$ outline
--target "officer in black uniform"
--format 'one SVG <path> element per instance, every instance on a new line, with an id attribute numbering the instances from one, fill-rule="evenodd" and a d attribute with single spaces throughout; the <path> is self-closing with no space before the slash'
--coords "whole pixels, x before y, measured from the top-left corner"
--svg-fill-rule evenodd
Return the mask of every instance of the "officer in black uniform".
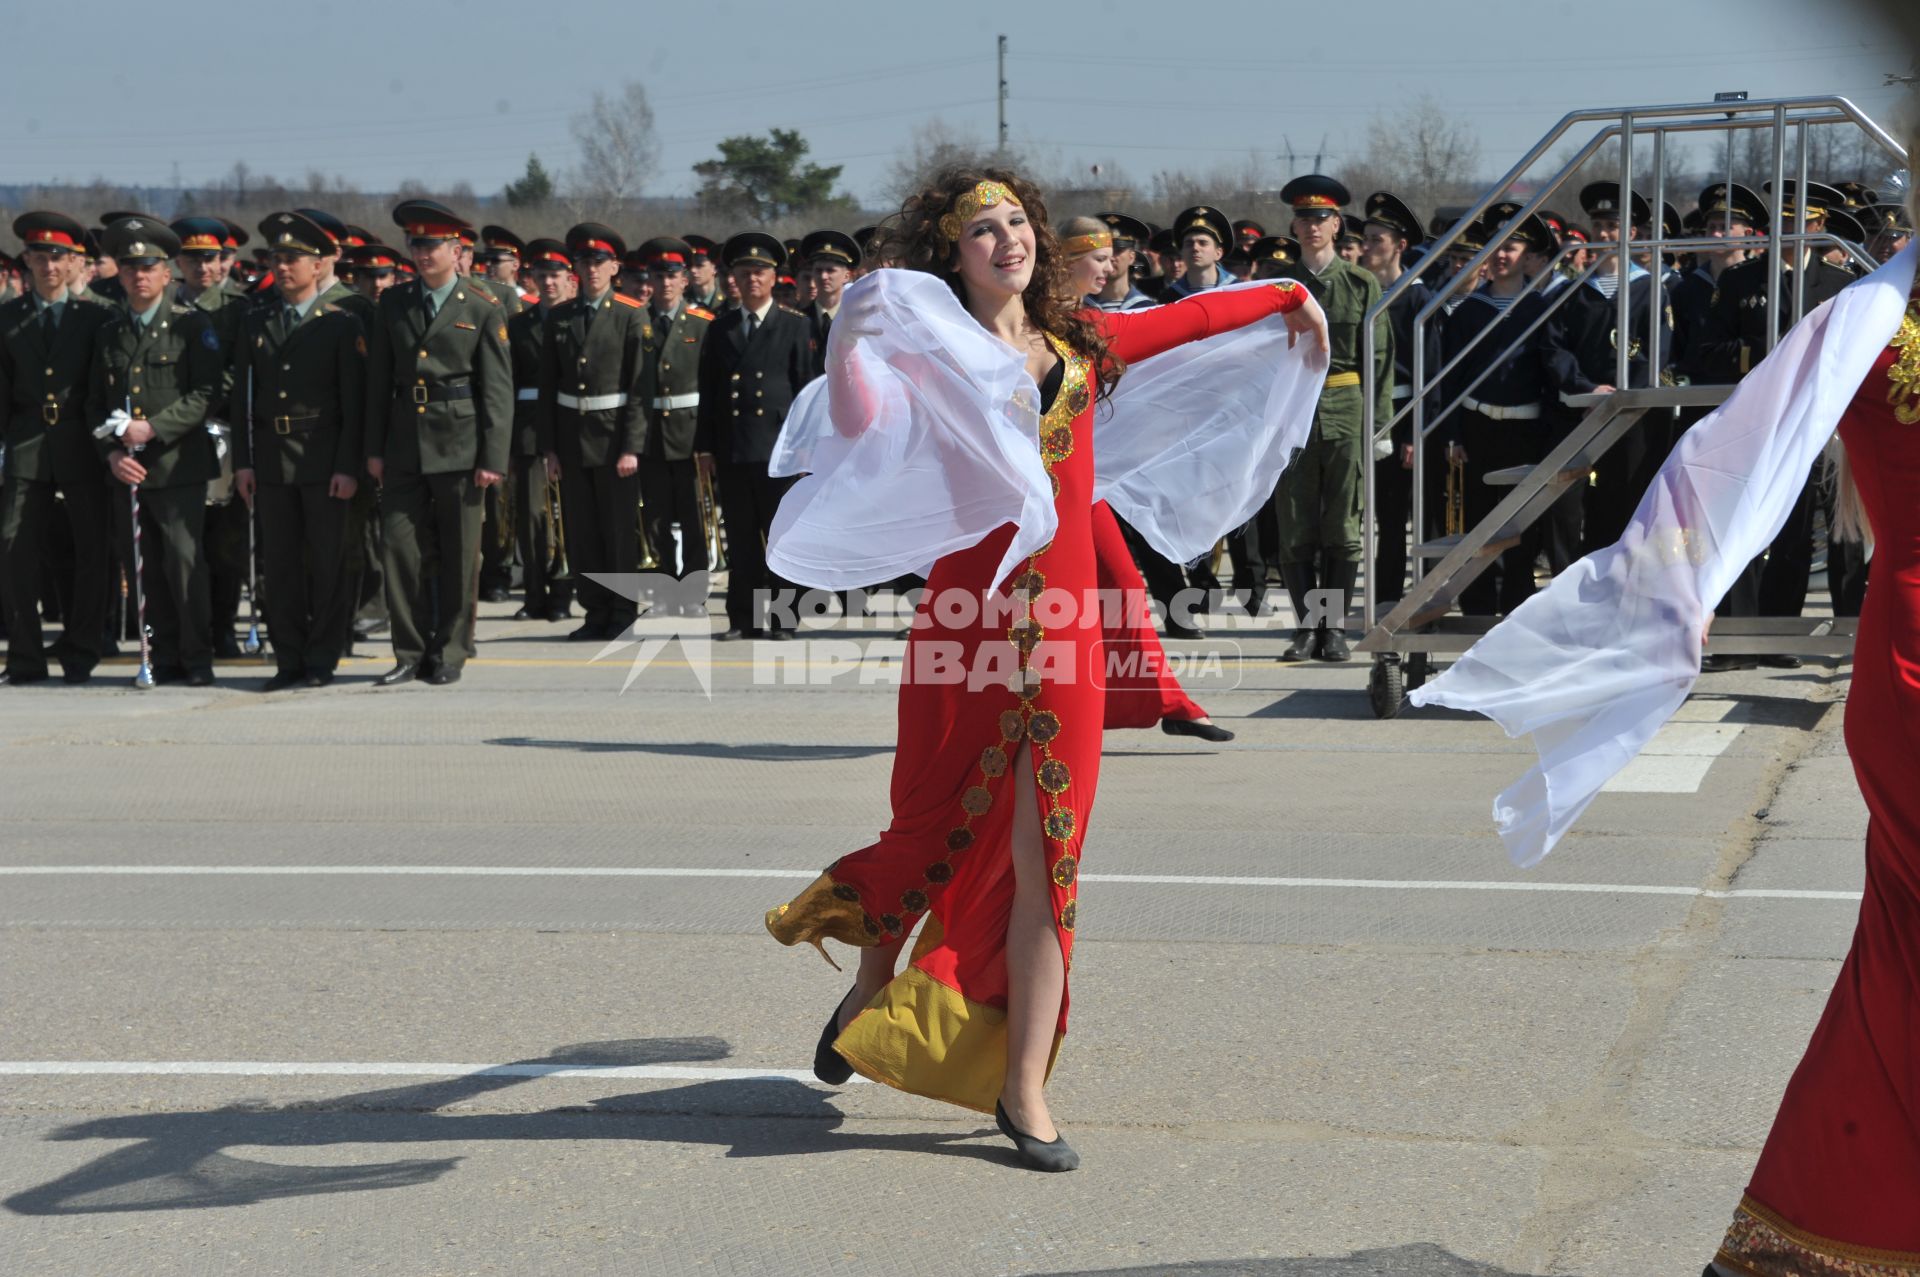
<path id="1" fill-rule="evenodd" d="M 785 588 L 767 572 L 764 544 L 779 500 L 794 480 L 769 476 L 767 467 L 785 414 L 814 371 L 818 357 L 806 316 L 772 301 L 773 285 L 786 256 L 780 241 L 762 232 L 745 232 L 728 239 L 721 256 L 740 294 L 739 304 L 722 314 L 709 330 L 702 353 L 697 454 L 718 469 L 729 559 L 728 626 L 722 638 L 790 636 L 792 615 L 776 606 L 768 625 L 762 597 Z"/>
<path id="2" fill-rule="evenodd" d="M 299 214 L 281 211 L 262 220 L 259 230 L 272 250 L 278 296 L 249 308 L 232 368 L 241 406 L 235 437 L 236 493 L 260 514 L 260 558 L 266 616 L 277 668 L 262 690 L 329 684 L 348 641 L 352 599 L 340 586 L 350 506 L 363 473 L 367 344 L 363 324 L 349 309 L 321 299 L 319 284 L 328 237 L 321 227 Z"/>
<path id="3" fill-rule="evenodd" d="M 1763 250 L 1721 274 L 1717 295 L 1712 300 L 1703 337 L 1693 354 L 1694 381 L 1735 384 L 1768 354 L 1767 295 L 1770 255 Z M 1813 514 L 1818 496 L 1816 463 L 1781 530 L 1767 551 L 1747 565 L 1716 610 L 1721 615 L 1740 617 L 1801 615 L 1809 587 Z M 1810 312 L 1853 282 L 1852 274 L 1823 260 L 1824 246 L 1789 247 L 1781 267 L 1778 333 L 1784 334 L 1797 320 L 1793 303 L 1796 270 L 1803 276 L 1804 312 Z M 1828 211 L 1841 209 L 1845 198 L 1837 189 L 1818 183 L 1808 183 L 1805 226 L 1810 234 L 1826 229 Z M 1784 233 L 1791 233 L 1796 223 L 1797 182 L 1787 181 L 1776 213 Z M 1708 657 L 1702 666 L 1709 672 L 1754 666 L 1754 657 Z M 1796 656 L 1776 655 L 1759 658 L 1761 662 L 1785 669 L 1800 665 Z"/>
<path id="4" fill-rule="evenodd" d="M 1400 598 L 1408 563 L 1407 534 L 1412 509 L 1413 421 L 1411 413 L 1392 429 L 1389 452 L 1381 457 L 1375 449 L 1374 482 L 1376 541 L 1372 575 L 1378 602 L 1390 602 Z M 1406 273 L 1403 254 L 1426 243 L 1427 235 L 1413 211 L 1391 192 L 1379 191 L 1366 198 L 1360 265 L 1375 275 L 1384 291 Z M 1395 367 L 1393 407 L 1397 413 L 1411 403 L 1414 383 L 1413 332 L 1415 316 L 1432 301 L 1433 292 L 1418 278 L 1388 306 L 1388 324 L 1393 336 Z M 1430 524 L 1442 513 L 1445 457 L 1437 432 L 1430 436 L 1425 477 L 1428 489 L 1425 513 Z M 1425 328 L 1424 375 L 1430 380 L 1440 371 L 1440 316 Z M 1444 403 L 1432 402 L 1430 409 L 1444 408 Z M 1423 425 L 1435 425 L 1430 412 Z M 1386 423 L 1375 421 L 1376 431 Z"/>
<path id="5" fill-rule="evenodd" d="M 112 313 L 106 305 L 69 290 L 72 261 L 85 251 L 85 227 L 61 213 L 43 211 L 26 213 L 13 222 L 30 282 L 26 293 L 0 306 L 0 438 L 5 448 L 4 488 L 0 488 L 0 603 L 5 603 L 8 650 L 0 683 L 25 685 L 48 677 L 39 602 L 52 525 L 60 509 L 69 525 L 72 553 L 62 637 L 54 650 L 68 683 L 86 682 L 99 660 L 107 622 L 111 521 L 106 473 L 92 439 L 87 411 L 88 379 L 97 333 Z"/>
<path id="6" fill-rule="evenodd" d="M 112 474 L 124 485 L 139 485 L 140 542 L 147 620 L 152 632 L 153 675 L 156 682 L 181 681 L 196 688 L 213 684 L 213 664 L 204 527 L 208 484 L 217 473 L 216 446 L 206 421 L 226 371 L 227 355 L 207 313 L 176 301 L 171 284 L 171 260 L 180 250 L 180 241 L 166 224 L 143 216 L 116 220 L 102 235 L 102 246 L 118 263 L 123 295 L 96 336 L 87 420 L 102 423 L 118 408 L 132 419 L 124 433 L 95 441 Z"/>
<path id="7" fill-rule="evenodd" d="M 504 312 L 497 301 L 460 275 L 457 245 L 466 221 L 433 200 L 408 200 L 395 207 L 393 217 L 406 232 L 418 277 L 382 293 L 369 342 L 366 471 L 381 488 L 384 570 L 396 665 L 376 682 L 386 687 L 420 678 L 438 686 L 456 682 L 472 653 L 482 493 L 502 479 L 510 456 L 513 388 Z"/>
<path id="8" fill-rule="evenodd" d="M 1551 388 L 1557 397 L 1553 435 L 1560 437 L 1578 423 L 1587 410 L 1566 403 L 1572 396 L 1650 386 L 1657 373 L 1648 363 L 1649 301 L 1660 286 L 1658 279 L 1637 263 L 1626 263 L 1626 283 L 1622 285 L 1617 251 L 1559 309 L 1545 327 L 1545 352 Z M 1658 466 L 1665 460 L 1665 432 L 1651 439 L 1649 420 L 1645 416 L 1596 463 L 1594 485 L 1586 497 L 1584 545 L 1588 553 L 1617 541 Z M 1648 202 L 1636 192 L 1624 206 L 1629 215 L 1625 221 L 1619 184 L 1598 181 L 1582 189 L 1581 203 L 1600 245 L 1644 237 L 1652 216 Z M 1616 299 L 1621 286 L 1629 289 L 1629 386 L 1616 388 L 1618 345 Z M 1664 301 L 1660 307 L 1663 357 L 1671 348 L 1671 324 Z"/>
<path id="9" fill-rule="evenodd" d="M 811 279 L 813 296 L 804 308 L 818 356 L 815 374 L 824 373 L 827 343 L 832 322 L 839 308 L 842 292 L 855 276 L 862 262 L 860 247 L 851 236 L 835 230 L 816 230 L 801 240 L 802 261 L 797 268 L 804 269 Z"/>
<path id="10" fill-rule="evenodd" d="M 644 306 L 612 287 L 627 246 L 615 231 L 598 223 L 582 223 L 569 230 L 565 241 L 581 283 L 579 295 L 554 307 L 546 324 L 540 367 L 539 434 L 549 473 L 561 486 L 569 561 L 587 618 L 568 638 L 577 641 L 612 639 L 628 631 L 638 614 L 638 599 L 592 580 L 592 573 L 636 575 L 639 563 L 640 456 L 653 378 L 644 353 L 652 334 Z"/>
<path id="11" fill-rule="evenodd" d="M 700 495 L 700 480 L 694 452 L 698 430 L 702 352 L 715 315 L 707 309 L 689 304 L 685 297 L 690 246 L 675 237 L 657 237 L 640 246 L 651 276 L 650 337 L 645 353 L 652 379 L 651 397 L 644 411 L 645 430 L 640 475 L 648 539 L 655 553 L 658 570 L 680 579 L 710 566 Z M 686 615 L 704 614 L 704 605 L 685 603 Z"/>
<path id="12" fill-rule="evenodd" d="M 1488 282 L 1472 292 L 1444 322 L 1442 361 L 1462 360 L 1445 381 L 1442 407 L 1460 400 L 1460 406 L 1439 433 L 1454 441 L 1464 458 L 1464 520 L 1469 529 L 1489 516 L 1510 489 L 1485 482 L 1492 471 L 1537 464 L 1548 452 L 1550 435 L 1542 410 L 1548 387 L 1539 328 L 1527 335 L 1546 306 L 1538 292 L 1526 293 L 1525 259 L 1531 254 L 1552 252 L 1553 232 L 1537 214 L 1488 229 L 1497 246 L 1488 264 Z M 1462 613 L 1481 616 L 1510 613 L 1534 593 L 1534 564 L 1545 528 L 1539 522 L 1524 531 L 1518 545 L 1505 551 L 1460 594 Z"/>
<path id="13" fill-rule="evenodd" d="M 573 584 L 560 540 L 559 488 L 549 477 L 539 438 L 540 365 L 547 321 L 553 310 L 564 302 L 574 261 L 561 240 L 539 237 L 523 247 L 523 277 L 534 289 L 536 302 L 509 319 L 507 326 L 515 389 L 512 458 L 516 529 L 523 574 L 524 603 L 512 619 L 559 621 L 569 618 Z"/>

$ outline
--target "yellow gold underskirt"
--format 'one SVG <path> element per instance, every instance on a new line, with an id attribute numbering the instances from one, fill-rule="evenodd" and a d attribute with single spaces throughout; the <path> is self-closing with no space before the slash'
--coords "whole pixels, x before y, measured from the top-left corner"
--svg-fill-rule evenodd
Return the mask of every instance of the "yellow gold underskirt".
<path id="1" fill-rule="evenodd" d="M 1005 1082 L 1007 1038 L 1006 1011 L 971 1000 L 910 964 L 839 1036 L 834 1047 L 862 1076 L 897 1089 L 990 1114 L 994 1112 Z M 915 949 L 916 958 L 938 945 L 943 934 L 938 919 L 929 916 Z M 1047 1066 L 1048 1077 L 1057 1061 L 1063 1035 L 1055 1034 Z"/>
<path id="2" fill-rule="evenodd" d="M 1883 1251 L 1829 1240 L 1800 1230 L 1750 1196 L 1744 1196 L 1715 1260 L 1715 1265 L 1744 1277 L 1920 1277 L 1920 1253 Z"/>

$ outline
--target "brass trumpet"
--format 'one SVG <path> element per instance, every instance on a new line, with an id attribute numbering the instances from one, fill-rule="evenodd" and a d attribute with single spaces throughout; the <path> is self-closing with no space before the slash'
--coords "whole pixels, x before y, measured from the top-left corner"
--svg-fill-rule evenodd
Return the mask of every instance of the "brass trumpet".
<path id="1" fill-rule="evenodd" d="M 707 543 L 710 572 L 725 568 L 727 564 L 717 503 L 710 474 L 696 466 L 696 490 L 703 535 Z"/>
<path id="2" fill-rule="evenodd" d="M 1465 529 L 1464 497 L 1466 485 L 1464 460 L 1456 456 L 1449 458 L 1445 494 L 1446 498 L 1444 527 L 1446 535 L 1464 535 Z"/>
<path id="3" fill-rule="evenodd" d="M 541 469 L 538 473 L 538 480 L 544 487 L 546 518 L 550 543 L 549 554 L 552 570 L 549 575 L 550 582 L 571 579 L 570 565 L 567 558 L 563 511 L 558 491 L 558 485 Z"/>

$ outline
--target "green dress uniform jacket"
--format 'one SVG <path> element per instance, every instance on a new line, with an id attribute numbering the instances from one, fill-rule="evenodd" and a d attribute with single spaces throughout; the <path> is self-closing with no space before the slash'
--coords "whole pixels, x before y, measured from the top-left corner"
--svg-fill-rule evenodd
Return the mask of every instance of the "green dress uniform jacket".
<path id="1" fill-rule="evenodd" d="M 672 317 L 654 316 L 645 357 L 653 375 L 653 396 L 646 407 L 643 454 L 649 460 L 685 460 L 693 457 L 699 421 L 700 365 L 704 343 L 714 318 L 712 312 L 684 303 Z"/>
<path id="2" fill-rule="evenodd" d="M 365 456 L 363 426 L 366 403 L 367 340 L 359 319 L 343 307 L 317 301 L 304 318 L 283 334 L 280 303 L 263 304 L 247 314 L 234 364 L 235 383 L 243 394 L 252 385 L 251 413 L 242 402 L 241 420 L 234 422 L 235 469 L 254 469 L 260 485 L 327 484 L 335 473 L 359 478 Z"/>
<path id="3" fill-rule="evenodd" d="M 654 335 L 643 304 L 611 290 L 596 302 L 578 296 L 551 308 L 542 346 L 538 430 L 541 451 L 557 453 L 564 473 L 568 468 L 610 466 L 623 454 L 640 454 L 646 429 L 645 415 L 653 387 L 653 375 L 644 351 Z"/>
<path id="4" fill-rule="evenodd" d="M 198 484 L 203 488 L 217 473 L 215 445 L 206 430 L 206 420 L 226 372 L 226 358 L 213 323 L 204 312 L 175 301 L 170 291 L 160 302 L 158 313 L 144 327 L 123 305 L 110 312 L 96 338 L 88 416 L 90 422 L 102 422 L 117 408 L 127 409 L 132 417 L 149 421 L 156 435 L 136 455 L 147 474 L 141 485 L 143 491 Z M 94 443 L 102 459 L 123 446 L 119 440 L 110 436 Z"/>
<path id="5" fill-rule="evenodd" d="M 507 468 L 513 413 L 513 390 L 505 318 L 497 300 L 459 280 L 436 315 L 428 316 L 423 283 L 415 280 L 393 286 L 380 296 L 369 341 L 368 398 L 365 420 L 367 457 L 382 459 L 387 470 L 437 475 L 482 469 L 502 474 Z"/>
<path id="6" fill-rule="evenodd" d="M 34 296 L 29 293 L 0 306 L 0 433 L 6 450 L 5 470 L 14 479 L 63 482 L 98 481 L 102 478 L 100 459 L 90 434 L 97 421 L 88 417 L 89 376 L 96 335 L 113 312 L 95 299 L 68 297 L 50 344 Z"/>

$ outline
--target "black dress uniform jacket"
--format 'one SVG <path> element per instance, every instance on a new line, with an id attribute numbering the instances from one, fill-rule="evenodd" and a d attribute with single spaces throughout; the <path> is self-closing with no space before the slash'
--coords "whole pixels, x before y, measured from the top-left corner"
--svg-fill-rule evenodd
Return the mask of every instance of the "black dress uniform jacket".
<path id="1" fill-rule="evenodd" d="M 280 303 L 258 305 L 247 316 L 233 367 L 241 402 L 252 385 L 252 416 L 234 423 L 235 467 L 254 469 L 261 485 L 325 484 L 337 473 L 358 479 L 363 465 L 367 343 L 360 319 L 342 307 L 317 301 L 301 322 L 283 336 Z"/>
<path id="2" fill-rule="evenodd" d="M 90 432 L 94 421 L 87 417 L 88 382 L 96 334 L 113 312 L 102 302 L 69 296 L 50 343 L 34 296 L 30 293 L 0 305 L 0 409 L 8 475 L 18 479 L 71 482 L 101 480 L 102 466 Z"/>
<path id="3" fill-rule="evenodd" d="M 702 348 L 697 451 L 712 453 L 720 463 L 768 462 L 785 416 L 801 389 L 812 378 L 817 357 L 808 318 L 797 310 L 774 304 L 749 340 L 746 330 L 747 312 L 736 306 L 712 324 Z"/>

